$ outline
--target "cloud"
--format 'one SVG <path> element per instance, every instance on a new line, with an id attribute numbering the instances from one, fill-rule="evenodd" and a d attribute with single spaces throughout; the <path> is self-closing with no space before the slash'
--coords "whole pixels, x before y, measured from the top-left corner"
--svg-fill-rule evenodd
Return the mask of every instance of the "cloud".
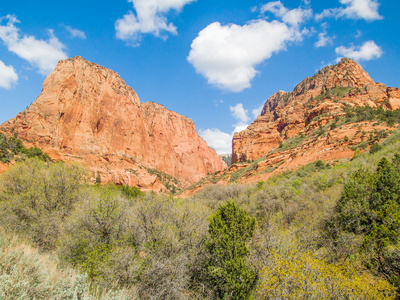
<path id="1" fill-rule="evenodd" d="M 326 32 L 322 32 L 318 34 L 318 40 L 315 44 L 315 47 L 319 48 L 320 47 L 326 47 L 328 45 L 332 45 L 333 43 L 333 41 L 331 37 L 328 37 Z"/>
<path id="2" fill-rule="evenodd" d="M 221 130 L 214 128 L 212 129 L 206 129 L 204 130 L 200 129 L 199 131 L 199 135 L 206 141 L 208 145 L 214 149 L 215 149 L 218 154 L 230 154 L 232 151 L 232 135 L 221 131 Z"/>
<path id="3" fill-rule="evenodd" d="M 340 18 L 357 19 L 363 19 L 369 21 L 373 21 L 383 19 L 383 17 L 378 13 L 379 4 L 377 0 L 340 0 L 340 3 L 345 7 L 329 9 L 325 9 L 322 13 L 316 15 L 316 19 L 319 20 L 330 17 Z"/>
<path id="4" fill-rule="evenodd" d="M 305 9 L 297 8 L 287 12 L 283 17 L 282 19 L 284 22 L 294 26 L 298 26 L 300 24 L 304 22 L 312 17 L 312 10 L 310 9 Z"/>
<path id="5" fill-rule="evenodd" d="M 357 61 L 364 60 L 369 60 L 376 59 L 381 57 L 383 53 L 382 49 L 378 46 L 376 45 L 374 41 L 368 41 L 363 44 L 363 45 L 358 47 L 354 46 L 349 46 L 351 47 L 347 48 L 343 46 L 337 47 L 335 50 L 336 54 L 342 56 L 346 57 L 351 58 Z M 339 57 L 338 60 L 340 59 Z"/>
<path id="6" fill-rule="evenodd" d="M 325 31 L 318 34 L 318 41 L 314 44 L 316 48 L 325 47 L 333 44 L 333 38 L 326 35 L 328 34 Z"/>
<path id="7" fill-rule="evenodd" d="M 298 8 L 290 10 L 284 7 L 281 1 L 273 1 L 261 6 L 260 12 L 263 13 L 270 12 L 277 17 L 281 18 L 283 22 L 284 22 L 293 26 L 298 26 L 302 23 L 311 18 L 313 14 L 311 9 L 307 8 L 307 9 Z"/>
<path id="8" fill-rule="evenodd" d="M 45 75 L 53 70 L 59 60 L 67 58 L 67 56 L 64 50 L 65 46 L 55 37 L 53 30 L 48 30 L 49 37 L 48 41 L 40 40 L 37 39 L 33 36 L 29 36 L 25 35 L 21 37 L 19 32 L 20 30 L 14 25 L 19 22 L 15 16 L 7 15 L 6 17 L 0 18 L 0 22 L 7 19 L 7 25 L 0 25 L 0 38 L 4 43 L 10 52 L 13 52 L 21 58 L 26 60 L 33 66 L 39 69 L 39 73 Z"/>
<path id="9" fill-rule="evenodd" d="M 129 43 L 134 46 L 138 46 L 140 43 L 142 34 L 153 34 L 154 36 L 166 39 L 167 37 L 166 33 L 177 35 L 176 27 L 172 23 L 168 23 L 167 19 L 165 15 L 171 10 L 180 11 L 185 5 L 197 0 L 127 0 L 132 3 L 137 14 L 130 12 L 115 22 L 116 37 Z"/>
<path id="10" fill-rule="evenodd" d="M 264 20 L 257 20 L 241 26 L 234 24 L 222 25 L 218 22 L 213 23 L 204 28 L 193 41 L 191 45 L 191 49 L 187 59 L 194 67 L 197 73 L 201 74 L 207 79 L 208 83 L 213 85 L 221 89 L 235 92 L 239 92 L 251 86 L 250 81 L 255 77 L 258 72 L 255 68 L 257 65 L 270 58 L 273 54 L 285 49 L 288 42 L 292 41 L 301 40 L 304 33 L 298 30 L 287 26 L 287 24 L 277 21 L 268 22 Z"/>
<path id="11" fill-rule="evenodd" d="M 239 121 L 243 123 L 244 123 L 248 122 L 250 118 L 248 116 L 248 111 L 244 109 L 243 105 L 242 103 L 238 103 L 238 104 L 234 106 L 230 106 L 230 110 L 233 116 Z"/>
<path id="12" fill-rule="evenodd" d="M 239 122 L 233 125 L 234 128 L 233 133 L 238 132 L 244 130 L 249 126 L 248 122 L 250 119 L 248 115 L 248 111 L 244 109 L 243 105 L 242 103 L 238 103 L 238 104 L 234 106 L 230 106 L 230 110 L 232 114 L 232 116 Z"/>
<path id="13" fill-rule="evenodd" d="M 250 117 L 248 115 L 248 111 L 244 108 L 242 103 L 239 103 L 234 106 L 230 106 L 230 111 L 232 115 L 237 121 L 237 123 L 233 125 L 233 130 L 231 134 L 223 132 L 217 128 L 209 129 L 199 129 L 199 135 L 207 142 L 209 146 L 216 150 L 217 154 L 226 154 L 231 153 L 231 148 L 233 136 L 235 132 L 240 132 L 248 127 L 248 121 L 250 121 Z"/>
<path id="14" fill-rule="evenodd" d="M 332 36 L 333 37 L 327 36 L 327 28 L 329 27 L 328 23 L 325 22 L 321 24 L 322 31 L 318 34 L 318 41 L 314 44 L 316 48 L 325 47 L 329 45 L 333 45 L 333 39 L 336 37 Z"/>
<path id="15" fill-rule="evenodd" d="M 318 21 L 319 21 L 325 18 L 329 18 L 334 17 L 338 18 L 341 16 L 339 16 L 343 10 L 343 9 L 338 8 L 335 8 L 331 9 L 324 9 L 323 12 L 315 15 L 315 19 Z"/>
<path id="16" fill-rule="evenodd" d="M 80 30 L 72 28 L 73 27 L 67 26 L 66 27 L 66 28 L 70 34 L 72 38 L 75 38 L 86 39 L 86 36 L 84 32 Z"/>
<path id="17" fill-rule="evenodd" d="M 18 80 L 18 76 L 13 67 L 11 66 L 6 66 L 1 60 L 0 63 L 0 87 L 4 88 L 5 89 L 10 89 Z"/>
<path id="18" fill-rule="evenodd" d="M 260 115 L 264 106 L 264 104 L 261 104 L 260 106 L 252 110 L 252 114 L 255 120 L 259 115 Z"/>
<path id="19" fill-rule="evenodd" d="M 273 1 L 263 5 L 260 10 L 262 12 L 260 13 L 270 12 L 279 17 L 283 17 L 287 12 L 288 11 L 281 2 L 282 1 Z"/>

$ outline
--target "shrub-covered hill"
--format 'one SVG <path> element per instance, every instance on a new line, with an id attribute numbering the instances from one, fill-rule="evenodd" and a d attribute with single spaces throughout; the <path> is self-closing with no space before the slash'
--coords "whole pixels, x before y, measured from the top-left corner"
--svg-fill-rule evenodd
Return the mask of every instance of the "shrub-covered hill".
<path id="1" fill-rule="evenodd" d="M 396 129 L 400 121 L 400 92 L 398 88 L 393 88 L 374 81 L 357 63 L 345 57 L 335 65 L 326 67 L 301 82 L 290 92 L 279 91 L 272 95 L 265 103 L 261 113 L 245 130 L 235 133 L 232 142 L 232 163 L 227 169 L 214 172 L 189 188 L 184 195 L 188 195 L 208 184 L 225 184 L 236 182 L 241 184 L 252 183 L 267 179 L 279 173 L 299 168 L 299 167 L 318 160 L 331 163 L 339 159 L 352 158 L 354 151 L 369 151 L 370 147 L 374 147 Z"/>
<path id="2" fill-rule="evenodd" d="M 0 132 L 0 163 L 8 163 L 12 160 L 19 160 L 27 158 L 31 158 L 36 157 L 42 160 L 47 161 L 51 160 L 47 153 L 45 153 L 40 149 L 36 147 L 26 148 L 21 140 L 15 135 L 9 137 Z"/>
<path id="3" fill-rule="evenodd" d="M 61 267 L 68 267 L 87 275 L 92 290 L 123 291 L 133 299 L 332 299 L 396 299 L 395 291 L 399 285 L 399 247 L 400 199 L 398 158 L 394 155 L 400 152 L 400 132 L 396 131 L 370 153 L 360 153 L 353 159 L 330 164 L 319 161 L 304 166 L 295 171 L 284 173 L 253 185 L 208 186 L 200 193 L 187 198 L 174 198 L 170 195 L 149 193 L 145 194 L 128 187 L 89 185 L 85 184 L 86 172 L 80 166 L 29 159 L 16 165 L 0 177 L 0 224 L 5 232 L 15 232 L 38 248 L 41 253 L 57 255 Z M 2 268 L 0 277 L 9 276 L 10 270 Z M 14 260 L 6 265 L 18 268 L 19 262 Z M 45 279 L 39 276 L 38 280 L 47 285 Z M 11 252 L 3 247 L 1 253 Z"/>

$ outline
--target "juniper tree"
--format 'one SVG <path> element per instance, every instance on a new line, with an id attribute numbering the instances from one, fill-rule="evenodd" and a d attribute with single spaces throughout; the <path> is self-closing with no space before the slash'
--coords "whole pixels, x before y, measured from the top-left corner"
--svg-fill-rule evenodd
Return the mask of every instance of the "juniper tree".
<path id="1" fill-rule="evenodd" d="M 326 223 L 326 228 L 332 239 L 338 244 L 341 234 L 349 233 L 361 238 L 362 242 L 359 249 L 365 264 L 369 269 L 381 276 L 384 276 L 400 290 L 400 177 L 399 168 L 400 157 L 397 153 L 391 164 L 386 158 L 382 158 L 378 164 L 376 172 L 372 173 L 362 168 L 351 175 L 350 180 L 345 186 L 341 197 L 334 209 L 334 213 L 330 220 Z"/>
<path id="2" fill-rule="evenodd" d="M 223 205 L 211 216 L 209 226 L 209 236 L 206 242 L 206 246 L 210 255 L 208 267 L 208 273 L 212 284 L 215 289 L 218 299 L 251 299 L 251 292 L 255 283 L 256 275 L 252 267 L 247 264 L 246 260 L 249 250 L 246 243 L 253 235 L 255 227 L 255 219 L 248 216 L 247 212 L 241 208 L 234 202 L 229 201 Z"/>

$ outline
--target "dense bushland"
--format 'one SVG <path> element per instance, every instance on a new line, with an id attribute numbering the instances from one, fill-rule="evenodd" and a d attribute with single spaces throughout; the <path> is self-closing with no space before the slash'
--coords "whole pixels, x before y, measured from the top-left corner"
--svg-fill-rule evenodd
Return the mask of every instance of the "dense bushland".
<path id="1" fill-rule="evenodd" d="M 336 247 L 340 247 L 343 240 L 342 235 L 348 237 L 346 243 L 350 243 L 357 248 L 364 265 L 378 275 L 383 276 L 398 287 L 400 282 L 399 274 L 400 268 L 400 247 L 399 243 L 400 231 L 400 155 L 396 154 L 391 163 L 385 158 L 380 159 L 376 172 L 371 172 L 367 169 L 363 168 L 352 174 L 349 181 L 345 186 L 341 197 L 334 208 L 332 217 L 326 221 L 325 226 L 329 241 Z M 335 256 L 343 253 L 334 252 Z M 354 253 L 349 253 L 341 258 L 345 257 Z"/>
<path id="2" fill-rule="evenodd" d="M 74 274 L 83 280 L 84 293 L 92 297 L 97 293 L 121 290 L 132 299 L 332 299 L 394 299 L 399 283 L 399 216 L 400 188 L 398 184 L 400 175 L 399 157 L 394 154 L 400 151 L 399 132 L 395 131 L 375 152 L 362 154 L 350 161 L 326 163 L 319 161 L 280 175 L 254 185 L 209 186 L 193 197 L 181 199 L 164 194 L 142 193 L 134 188 L 86 184 L 87 172 L 80 167 L 72 164 L 46 162 L 34 158 L 21 162 L 0 177 L 0 225 L 8 234 L 15 233 L 22 239 L 38 248 L 40 252 L 58 256 L 58 267 L 76 269 Z M 33 260 L 13 259 L 2 267 L 0 284 L 4 284 L 11 274 L 10 268 L 32 268 L 38 272 L 42 269 Z M 9 253 L 26 254 L 18 244 L 2 244 L 0 266 Z M 59 285 L 49 277 L 34 276 L 39 286 L 51 286 L 51 293 Z M 68 279 L 70 284 L 66 290 L 77 290 L 74 279 Z M 54 267 L 44 273 L 65 272 Z M 34 252 L 39 262 L 42 254 Z"/>

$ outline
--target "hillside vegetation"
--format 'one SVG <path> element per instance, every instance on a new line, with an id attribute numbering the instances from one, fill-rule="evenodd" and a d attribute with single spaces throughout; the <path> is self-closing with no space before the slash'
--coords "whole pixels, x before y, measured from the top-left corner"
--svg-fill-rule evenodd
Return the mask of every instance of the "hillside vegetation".
<path id="1" fill-rule="evenodd" d="M 331 164 L 316 161 L 293 171 L 284 173 L 253 185 L 207 186 L 199 193 L 187 198 L 176 198 L 168 194 L 143 193 L 135 188 L 116 186 L 88 185 L 88 171 L 75 164 L 47 162 L 33 157 L 20 162 L 0 176 L 0 299 L 7 299 L 8 295 L 15 295 L 16 299 L 97 299 L 176 299 L 396 299 L 396 291 L 399 287 L 400 253 L 400 156 L 400 130 L 395 132 L 367 154 L 358 152 L 353 159 Z"/>
<path id="2" fill-rule="evenodd" d="M 0 161 L 3 163 L 9 163 L 12 159 L 31 158 L 36 157 L 42 160 L 47 161 L 51 160 L 49 156 L 40 149 L 36 147 L 26 148 L 23 143 L 16 135 L 9 137 L 0 132 Z"/>

